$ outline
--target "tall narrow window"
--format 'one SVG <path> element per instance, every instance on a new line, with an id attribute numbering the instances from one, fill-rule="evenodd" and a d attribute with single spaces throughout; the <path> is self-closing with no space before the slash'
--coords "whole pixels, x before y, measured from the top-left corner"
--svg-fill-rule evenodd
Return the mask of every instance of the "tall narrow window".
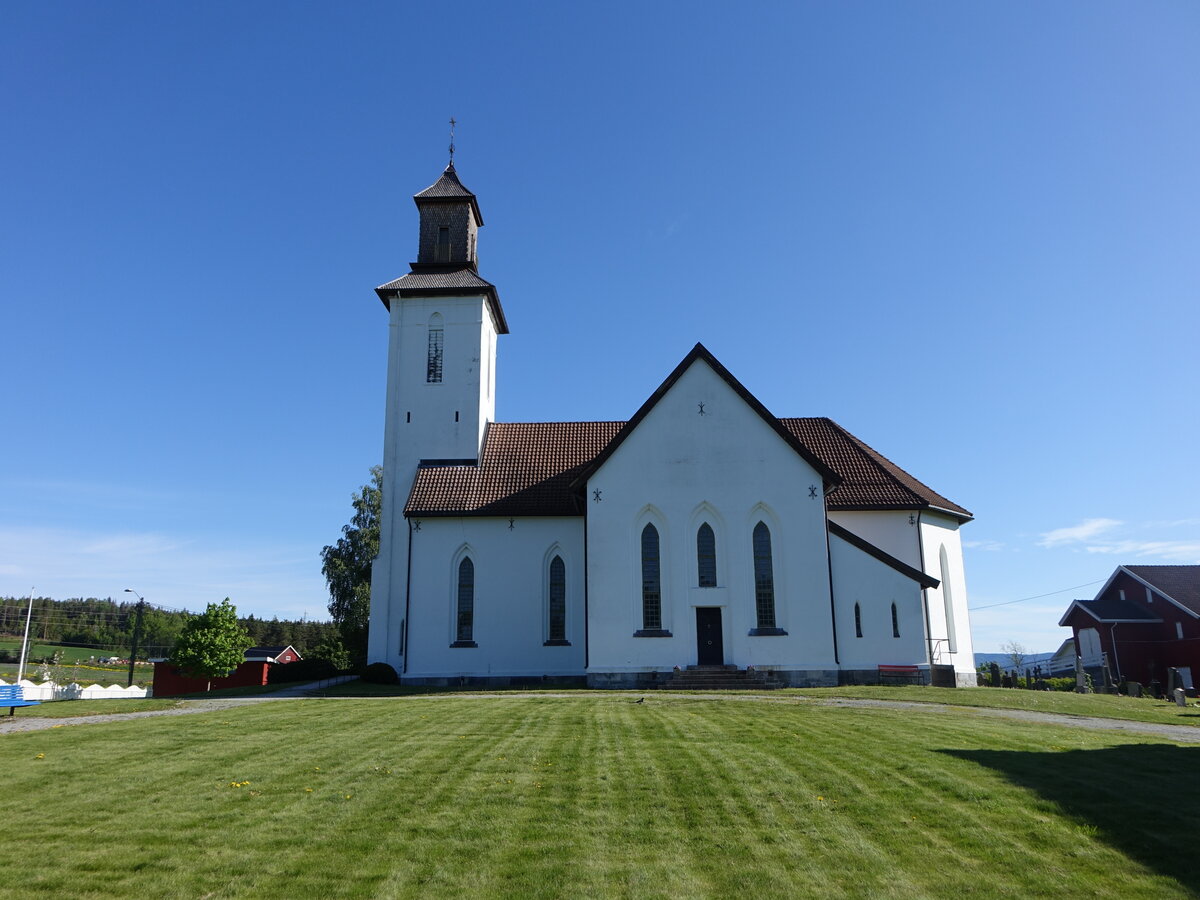
<path id="1" fill-rule="evenodd" d="M 443 320 L 440 314 L 435 313 L 430 319 L 428 330 L 427 375 L 427 383 L 441 383 L 443 378 L 443 353 L 444 337 Z"/>
<path id="2" fill-rule="evenodd" d="M 462 646 L 474 646 L 473 633 L 474 581 L 474 567 L 471 559 L 467 557 L 460 562 L 458 571 L 456 644 Z"/>
<path id="3" fill-rule="evenodd" d="M 450 231 L 449 227 L 439 227 L 435 252 L 435 260 L 438 262 L 450 262 Z"/>
<path id="4" fill-rule="evenodd" d="M 715 537 L 712 527 L 707 523 L 703 523 L 697 531 L 697 549 L 698 587 L 717 587 Z"/>
<path id="5" fill-rule="evenodd" d="M 944 604 L 949 652 L 953 653 L 957 651 L 957 645 L 952 592 L 950 578 L 950 570 L 947 553 L 944 544 L 940 549 L 939 556 L 941 579 L 941 586 Z"/>
<path id="6" fill-rule="evenodd" d="M 548 590 L 549 598 L 548 644 L 566 644 L 565 624 L 566 612 L 566 586 L 565 565 L 561 557 L 556 555 L 551 562 L 549 568 Z"/>
<path id="7" fill-rule="evenodd" d="M 643 630 L 653 631 L 662 630 L 661 601 L 660 554 L 658 530 L 651 524 L 647 524 L 643 530 L 641 538 Z"/>
<path id="8" fill-rule="evenodd" d="M 897 608 L 895 603 L 891 603 L 891 610 L 892 632 L 894 638 L 899 638 L 900 634 Z"/>
<path id="9" fill-rule="evenodd" d="M 856 637 L 861 639 L 863 636 L 860 605 L 857 602 L 854 607 L 854 614 Z"/>
<path id="10" fill-rule="evenodd" d="M 757 629 L 762 630 L 776 629 L 771 538 L 769 530 L 765 523 L 760 521 L 753 530 L 753 559 Z"/>

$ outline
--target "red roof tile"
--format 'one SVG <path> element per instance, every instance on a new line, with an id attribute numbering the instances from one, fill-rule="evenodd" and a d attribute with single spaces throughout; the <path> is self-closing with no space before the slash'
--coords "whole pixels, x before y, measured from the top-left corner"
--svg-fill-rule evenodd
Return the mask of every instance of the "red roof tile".
<path id="1" fill-rule="evenodd" d="M 405 516 L 566 516 L 583 514 L 581 494 L 571 489 L 571 482 L 601 453 L 626 422 L 557 422 L 553 423 L 492 423 L 486 434 L 483 455 L 479 465 L 422 465 L 418 470 L 405 510 Z M 826 498 L 829 510 L 939 508 L 966 520 L 972 514 L 932 490 L 827 418 L 780 418 L 780 424 L 843 480 Z"/>

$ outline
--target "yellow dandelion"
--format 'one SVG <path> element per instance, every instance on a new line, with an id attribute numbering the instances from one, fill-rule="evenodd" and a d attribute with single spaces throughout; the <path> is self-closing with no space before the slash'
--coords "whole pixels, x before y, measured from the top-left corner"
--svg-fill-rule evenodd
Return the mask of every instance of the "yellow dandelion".
<path id="1" fill-rule="evenodd" d="M 311 788 L 306 788 L 305 791 L 309 793 L 310 793 L 314 790 Z"/>
<path id="2" fill-rule="evenodd" d="M 39 753 L 33 758 L 38 759 L 44 759 L 45 755 L 44 753 Z"/>

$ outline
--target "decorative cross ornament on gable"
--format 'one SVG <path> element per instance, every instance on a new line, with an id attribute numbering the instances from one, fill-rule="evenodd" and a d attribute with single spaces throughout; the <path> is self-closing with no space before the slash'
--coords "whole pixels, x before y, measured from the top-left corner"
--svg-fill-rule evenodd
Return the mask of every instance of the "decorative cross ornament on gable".
<path id="1" fill-rule="evenodd" d="M 413 520 L 413 530 L 418 533 L 421 529 L 421 520 Z"/>
<path id="2" fill-rule="evenodd" d="M 509 518 L 508 523 L 508 530 L 514 530 L 515 526 L 515 521 L 513 518 Z"/>
<path id="3" fill-rule="evenodd" d="M 593 501 L 597 503 L 602 501 L 601 493 L 602 493 L 600 489 L 595 489 L 593 492 Z"/>
<path id="4" fill-rule="evenodd" d="M 818 494 L 817 493 L 817 487 L 814 485 L 810 485 L 808 489 L 810 498 L 817 498 Z"/>
<path id="5" fill-rule="evenodd" d="M 705 402 L 698 402 L 698 413 L 701 417 L 707 415 L 705 408 Z"/>

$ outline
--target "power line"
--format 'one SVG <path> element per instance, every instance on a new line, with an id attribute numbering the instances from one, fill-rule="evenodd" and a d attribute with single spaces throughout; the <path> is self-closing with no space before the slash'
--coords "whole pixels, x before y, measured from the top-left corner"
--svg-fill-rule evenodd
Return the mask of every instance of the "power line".
<path id="1" fill-rule="evenodd" d="M 971 612 L 1028 601 L 1029 600 L 1038 599 L 1055 595 L 1102 583 L 1104 579 L 1095 581 L 1058 590 L 1051 592 L 1019 599 L 969 608 Z"/>

